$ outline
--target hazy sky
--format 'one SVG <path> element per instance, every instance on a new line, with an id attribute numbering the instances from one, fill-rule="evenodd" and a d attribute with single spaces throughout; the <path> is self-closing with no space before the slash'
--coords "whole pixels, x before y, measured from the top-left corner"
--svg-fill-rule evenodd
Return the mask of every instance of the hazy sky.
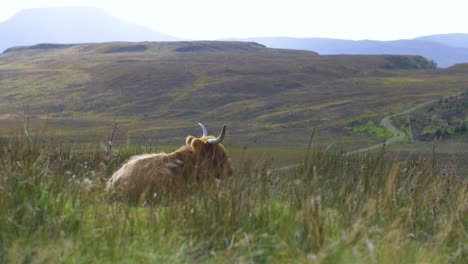
<path id="1" fill-rule="evenodd" d="M 113 15 L 134 23 L 147 26 L 159 32 L 179 37 L 195 39 L 213 39 L 235 37 L 285 36 L 296 37 L 325 37 L 355 39 L 372 39 L 385 40 L 411 38 L 423 35 L 446 33 L 468 33 L 468 0 L 308 0 L 288 0 L 284 1 L 268 0 L 153 0 L 133 0 L 129 1 L 117 0 L 3 0 L 0 4 L 0 23 L 23 9 L 37 7 L 90 6 L 101 7 Z"/>

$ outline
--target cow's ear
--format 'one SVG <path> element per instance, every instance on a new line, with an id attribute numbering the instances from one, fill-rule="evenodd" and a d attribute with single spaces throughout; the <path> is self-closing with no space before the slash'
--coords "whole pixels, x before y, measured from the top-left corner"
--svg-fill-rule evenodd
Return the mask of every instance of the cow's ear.
<path id="1" fill-rule="evenodd" d="M 200 149 L 203 144 L 204 144 L 202 140 L 195 138 L 194 137 L 192 141 L 191 139 L 191 144 L 190 144 L 192 148 L 196 150 L 196 149 Z"/>
<path id="2" fill-rule="evenodd" d="M 186 145 L 191 145 L 192 142 L 195 137 L 191 136 L 188 136 L 186 139 Z"/>

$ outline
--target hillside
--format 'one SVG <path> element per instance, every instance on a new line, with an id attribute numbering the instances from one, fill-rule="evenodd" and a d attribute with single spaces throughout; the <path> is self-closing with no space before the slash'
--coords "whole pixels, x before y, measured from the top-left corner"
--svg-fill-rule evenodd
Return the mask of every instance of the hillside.
<path id="1" fill-rule="evenodd" d="M 439 139 L 443 140 L 448 139 L 453 139 L 460 140 L 464 142 L 468 142 L 468 90 L 456 96 L 453 96 L 441 98 L 437 102 L 419 110 L 414 113 L 402 117 L 396 120 L 399 126 L 403 128 L 407 133 L 411 132 L 412 139 L 420 141 L 431 141 L 435 139 Z"/>
<path id="2" fill-rule="evenodd" d="M 382 54 L 405 55 L 419 55 L 436 62 L 438 66 L 443 68 L 451 66 L 458 63 L 464 63 L 468 62 L 468 46 L 458 45 L 453 46 L 447 45 L 456 42 L 447 40 L 445 36 L 437 38 L 439 40 L 435 42 L 436 37 L 432 38 L 420 38 L 409 40 L 379 41 L 371 40 L 363 40 L 357 41 L 340 39 L 318 38 L 303 38 L 273 37 L 240 39 L 238 40 L 252 41 L 257 42 L 271 48 L 297 49 L 302 50 L 311 50 L 323 55 L 336 54 L 365 54 L 369 55 Z"/>
<path id="3" fill-rule="evenodd" d="M 102 10 L 97 8 L 62 7 L 60 8 L 41 8 L 27 9 L 20 12 L 6 21 L 0 23 L 0 52 L 12 46 L 17 46 L 32 45 L 42 43 L 80 43 L 99 42 L 122 41 L 171 41 L 177 38 L 170 36 L 153 31 L 145 27 L 132 24 L 117 18 Z"/>
<path id="4" fill-rule="evenodd" d="M 328 142 L 349 142 L 356 144 L 380 140 L 355 133 L 345 127 L 379 119 L 387 114 L 432 98 L 453 93 L 468 86 L 468 69 L 461 67 L 443 70 L 432 69 L 432 65 L 420 56 L 321 56 L 308 51 L 270 49 L 255 43 L 233 42 L 167 42 L 145 43 L 117 43 L 66 45 L 41 45 L 9 49 L 0 56 L 0 106 L 4 127 L 13 126 L 12 120 L 29 116 L 32 123 L 44 120 L 61 135 L 87 140 L 94 135 L 108 133 L 114 119 L 118 118 L 119 125 L 132 140 L 155 139 L 159 142 L 178 143 L 185 135 L 196 133 L 196 123 L 203 122 L 211 128 L 223 123 L 229 123 L 230 143 L 235 144 L 287 145 L 303 144 L 312 130 L 317 128 L 317 138 L 326 138 Z M 283 142 L 286 135 L 289 142 Z"/>

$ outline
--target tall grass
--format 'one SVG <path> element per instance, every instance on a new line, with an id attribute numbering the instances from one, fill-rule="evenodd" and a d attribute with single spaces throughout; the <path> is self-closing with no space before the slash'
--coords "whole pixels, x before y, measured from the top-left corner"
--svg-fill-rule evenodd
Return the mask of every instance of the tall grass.
<path id="1" fill-rule="evenodd" d="M 232 177 L 220 180 L 190 181 L 177 195 L 159 194 L 155 205 L 133 204 L 122 201 L 112 201 L 105 192 L 105 181 L 126 158 L 143 150 L 127 148 L 115 150 L 111 156 L 106 155 L 106 150 L 98 148 L 84 151 L 34 140 L 32 143 L 19 139 L 0 140 L 0 263 L 115 262 L 223 262 L 394 263 L 464 263 L 468 260 L 467 249 L 468 204 L 466 175 L 458 175 L 455 168 L 449 164 L 438 168 L 433 174 L 431 163 L 417 157 L 398 160 L 383 153 L 347 155 L 332 151 L 312 148 L 306 165 L 290 171 L 274 171 L 268 162 L 256 163 L 245 160 Z"/>

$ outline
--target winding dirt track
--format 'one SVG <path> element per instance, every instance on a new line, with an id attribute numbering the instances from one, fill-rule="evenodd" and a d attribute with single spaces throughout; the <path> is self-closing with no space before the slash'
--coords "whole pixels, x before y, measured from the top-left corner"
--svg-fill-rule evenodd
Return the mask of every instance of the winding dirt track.
<path id="1" fill-rule="evenodd" d="M 366 152 L 374 150 L 380 148 L 382 148 L 384 144 L 387 146 L 406 140 L 405 133 L 392 124 L 391 119 L 398 116 L 408 114 L 413 112 L 418 109 L 437 102 L 438 101 L 434 99 L 429 101 L 422 103 L 411 108 L 407 109 L 395 114 L 384 117 L 379 124 L 391 132 L 393 136 L 387 140 L 383 143 L 376 144 L 369 147 L 364 148 L 348 152 L 344 155 L 350 155 L 358 153 Z M 292 169 L 301 165 L 302 163 L 295 164 L 289 165 L 272 170 L 275 171 L 283 171 L 287 170 Z"/>
<path id="2" fill-rule="evenodd" d="M 384 143 L 380 143 L 369 147 L 360 149 L 346 153 L 346 155 L 350 155 L 358 153 L 365 152 L 380 148 L 385 144 L 387 146 L 406 140 L 405 133 L 393 125 L 391 119 L 398 116 L 408 114 L 418 109 L 426 106 L 436 102 L 438 100 L 431 100 L 415 106 L 411 108 L 389 116 L 384 117 L 379 124 L 391 132 L 393 136 L 385 141 Z"/>

